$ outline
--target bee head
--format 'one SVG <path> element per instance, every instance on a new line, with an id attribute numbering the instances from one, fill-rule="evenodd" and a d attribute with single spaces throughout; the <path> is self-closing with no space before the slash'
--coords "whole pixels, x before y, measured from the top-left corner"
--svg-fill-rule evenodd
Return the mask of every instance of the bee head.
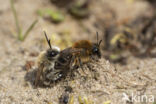
<path id="1" fill-rule="evenodd" d="M 59 56 L 60 50 L 58 47 L 54 47 L 54 45 L 52 49 L 48 49 L 46 54 L 48 59 L 50 60 L 54 60 L 55 59 Z"/>
<path id="2" fill-rule="evenodd" d="M 49 45 L 49 49 L 47 51 L 46 55 L 49 60 L 52 60 L 56 59 L 60 52 L 60 48 L 59 48 L 55 46 L 51 46 L 50 39 L 48 39 L 48 38 L 45 31 L 44 32 L 45 36 L 48 44 Z"/>
<path id="3" fill-rule="evenodd" d="M 92 54 L 95 56 L 99 56 L 97 57 L 101 58 L 100 45 L 102 41 L 101 39 L 99 42 L 98 37 L 98 31 L 97 34 L 97 43 L 93 43 L 92 50 Z"/>

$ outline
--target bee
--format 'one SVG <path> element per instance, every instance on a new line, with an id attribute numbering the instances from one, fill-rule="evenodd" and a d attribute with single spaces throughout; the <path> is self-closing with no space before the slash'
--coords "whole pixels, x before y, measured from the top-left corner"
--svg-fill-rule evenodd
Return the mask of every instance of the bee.
<path id="1" fill-rule="evenodd" d="M 98 59 L 101 58 L 100 43 L 101 45 L 102 40 L 99 41 L 98 38 L 98 32 L 96 33 L 97 35 L 97 43 L 90 42 L 89 40 L 81 40 L 73 44 L 71 47 L 67 48 L 60 52 L 60 55 L 55 63 L 55 66 L 54 66 L 56 69 L 61 68 L 59 69 L 66 68 L 62 71 L 68 72 L 73 69 L 78 69 L 76 68 L 81 67 L 83 69 L 82 65 L 91 61 L 92 60 Z M 67 70 L 68 68 L 69 70 Z"/>
<path id="2" fill-rule="evenodd" d="M 40 53 L 40 55 L 38 57 L 38 68 L 36 77 L 35 81 L 35 85 L 36 87 L 39 83 L 40 81 L 43 85 L 48 86 L 50 86 L 53 82 L 57 83 L 56 82 L 66 77 L 69 71 L 67 70 L 70 69 L 71 69 L 71 62 L 73 55 L 73 53 L 80 51 L 78 49 L 76 50 L 69 48 L 63 49 L 65 50 L 60 51 L 60 48 L 53 46 L 51 46 L 50 39 L 48 39 L 48 38 L 45 32 L 44 31 L 46 39 L 49 46 L 49 49 Z"/>
<path id="3" fill-rule="evenodd" d="M 101 58 L 101 54 L 100 45 L 102 41 L 101 39 L 99 42 L 98 36 L 98 32 L 96 32 L 97 38 L 97 42 L 95 43 L 88 40 L 82 40 L 75 42 L 71 48 L 74 50 L 79 50 L 79 52 L 77 52 L 73 53 L 73 66 L 75 66 L 79 67 L 79 66 L 83 69 L 82 65 L 91 61 L 92 60 L 97 60 Z"/>
<path id="4" fill-rule="evenodd" d="M 37 62 L 38 68 L 35 81 L 35 86 L 38 86 L 39 83 L 42 82 L 42 84 L 47 86 L 48 85 L 52 82 L 58 80 L 60 76 L 58 71 L 54 69 L 54 66 L 55 62 L 59 56 L 60 52 L 60 48 L 55 46 L 51 46 L 51 43 L 46 34 L 46 32 L 44 32 L 45 36 L 46 39 L 49 46 L 49 50 L 48 48 L 47 50 L 42 52 L 39 54 Z"/>

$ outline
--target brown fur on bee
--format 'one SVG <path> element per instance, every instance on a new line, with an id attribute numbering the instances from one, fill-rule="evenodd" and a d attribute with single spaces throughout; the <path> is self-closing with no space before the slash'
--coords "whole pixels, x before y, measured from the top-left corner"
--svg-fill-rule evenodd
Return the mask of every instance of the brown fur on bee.
<path id="1" fill-rule="evenodd" d="M 98 31 L 97 34 L 97 43 L 90 42 L 89 40 L 81 40 L 73 44 L 72 49 L 74 50 L 78 50 L 79 48 L 80 52 L 74 53 L 73 52 L 73 57 L 75 58 L 73 63 L 78 66 L 83 65 L 81 64 L 87 63 L 91 61 L 93 59 L 101 58 L 100 45 L 102 41 L 101 39 L 99 42 L 98 37 Z"/>
<path id="2" fill-rule="evenodd" d="M 81 40 L 75 43 L 74 44 L 72 47 L 73 48 L 82 48 L 88 50 L 88 53 L 92 52 L 91 51 L 92 43 L 88 40 Z"/>
<path id="3" fill-rule="evenodd" d="M 72 46 L 72 49 L 81 49 L 81 52 L 75 53 L 74 52 L 74 56 L 78 56 L 76 58 L 80 57 L 81 61 L 84 63 L 89 61 L 90 59 L 91 58 L 87 56 L 90 55 L 91 55 L 92 43 L 90 41 L 86 40 L 81 40 L 77 42 Z M 78 61 L 74 62 L 77 63 L 77 62 Z M 77 58 L 76 60 L 78 60 Z"/>

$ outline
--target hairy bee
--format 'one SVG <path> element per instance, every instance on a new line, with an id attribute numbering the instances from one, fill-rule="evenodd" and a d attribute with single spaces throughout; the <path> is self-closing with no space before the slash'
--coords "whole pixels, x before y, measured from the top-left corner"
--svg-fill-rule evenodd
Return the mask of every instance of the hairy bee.
<path id="1" fill-rule="evenodd" d="M 74 60 L 73 64 L 74 66 L 78 66 L 82 67 L 82 64 L 90 62 L 92 60 L 98 59 L 101 58 L 100 43 L 101 45 L 102 40 L 99 41 L 98 38 L 98 32 L 96 32 L 97 38 L 97 43 L 90 42 L 89 40 L 82 40 L 78 41 L 72 45 L 74 46 L 70 47 L 74 50 L 80 50 L 77 52 L 73 53 L 73 59 L 74 57 L 73 61 Z"/>
<path id="2" fill-rule="evenodd" d="M 45 32 L 45 36 L 47 41 L 50 48 L 48 50 L 41 52 L 39 56 L 38 57 L 38 68 L 36 77 L 35 81 L 35 85 L 36 87 L 39 83 L 40 81 L 43 85 L 48 86 L 49 86 L 54 82 L 56 82 L 66 77 L 69 71 L 67 70 L 70 69 L 71 69 L 71 62 L 73 57 L 73 53 L 75 53 L 79 51 L 78 49 L 75 50 L 71 48 L 67 48 L 61 51 L 60 50 L 58 47 L 52 46 L 51 45 L 50 41 L 47 36 Z"/>
<path id="3" fill-rule="evenodd" d="M 101 58 L 100 45 L 102 41 L 101 39 L 99 42 L 98 37 L 98 32 L 97 34 L 97 43 L 93 43 L 87 40 L 81 40 L 75 43 L 74 43 L 72 47 L 67 48 L 60 52 L 60 54 L 56 62 L 55 63 L 55 69 L 59 69 L 57 68 L 64 69 L 64 74 L 66 71 L 66 73 L 73 69 L 78 68 L 80 66 L 83 70 L 82 65 L 83 64 L 90 62 L 92 60 L 96 59 Z M 68 69 L 70 70 L 67 70 Z"/>
<path id="4" fill-rule="evenodd" d="M 59 72 L 56 70 L 54 68 L 55 61 L 56 61 L 58 57 L 60 52 L 60 48 L 59 48 L 55 46 L 51 46 L 50 39 L 48 39 L 48 38 L 45 32 L 44 32 L 47 42 L 49 46 L 49 50 L 48 48 L 47 50 L 42 52 L 39 54 L 37 64 L 38 64 L 38 68 L 35 81 L 35 86 L 36 86 L 40 83 L 42 83 L 44 85 L 49 85 L 52 81 L 56 81 L 59 77 Z"/>

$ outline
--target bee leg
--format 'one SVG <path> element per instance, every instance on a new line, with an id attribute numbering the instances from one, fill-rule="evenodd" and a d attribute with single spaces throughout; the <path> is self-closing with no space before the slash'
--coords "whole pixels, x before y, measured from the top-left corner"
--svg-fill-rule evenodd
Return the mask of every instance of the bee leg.
<path id="1" fill-rule="evenodd" d="M 41 79 L 40 78 L 41 75 L 43 70 L 44 65 L 41 65 L 38 70 L 36 74 L 36 76 L 34 84 L 35 88 L 37 87 Z"/>
<path id="2" fill-rule="evenodd" d="M 75 57 L 73 56 L 71 59 L 69 66 L 70 72 L 70 77 L 73 78 L 74 74 L 75 73 L 73 73 L 76 68 L 75 69 L 75 65 L 73 65 Z"/>
<path id="3" fill-rule="evenodd" d="M 79 64 L 83 72 L 85 73 L 82 63 L 81 59 L 79 58 L 81 57 L 78 58 Z"/>
<path id="4" fill-rule="evenodd" d="M 98 79 L 99 73 L 95 70 L 94 70 L 92 65 L 88 63 L 87 64 L 86 63 L 87 67 L 91 72 L 91 77 L 95 79 L 96 81 Z"/>
<path id="5" fill-rule="evenodd" d="M 90 58 L 91 56 L 91 60 L 96 61 L 96 62 L 99 61 L 99 60 L 91 55 Z"/>
<path id="6" fill-rule="evenodd" d="M 91 54 L 90 58 L 91 56 L 91 60 L 95 60 L 95 59 Z"/>
<path id="7" fill-rule="evenodd" d="M 79 68 L 79 66 L 75 64 L 76 62 L 75 61 L 75 57 L 73 57 L 70 62 L 69 67 L 70 70 L 73 71 Z"/>

